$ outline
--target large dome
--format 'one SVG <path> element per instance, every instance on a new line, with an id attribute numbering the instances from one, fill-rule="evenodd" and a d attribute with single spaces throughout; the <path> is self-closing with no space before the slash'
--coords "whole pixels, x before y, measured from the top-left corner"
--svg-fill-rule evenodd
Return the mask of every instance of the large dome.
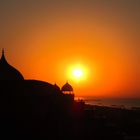
<path id="1" fill-rule="evenodd" d="M 2 52 L 2 56 L 0 60 L 0 80 L 24 80 L 24 79 L 21 73 L 13 67 L 10 65 L 8 63 L 5 58 L 4 53 L 4 49 Z"/>

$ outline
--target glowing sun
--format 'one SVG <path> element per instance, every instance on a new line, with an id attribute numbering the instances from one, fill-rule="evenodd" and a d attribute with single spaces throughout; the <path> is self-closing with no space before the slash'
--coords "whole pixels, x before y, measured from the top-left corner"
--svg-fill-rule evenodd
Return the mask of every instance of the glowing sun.
<path id="1" fill-rule="evenodd" d="M 81 69 L 74 69 L 73 72 L 73 76 L 76 78 L 80 79 L 83 75 L 83 70 Z"/>
<path id="2" fill-rule="evenodd" d="M 80 64 L 76 65 L 73 65 L 69 68 L 68 73 L 68 79 L 71 80 L 79 82 L 87 79 L 87 68 L 84 66 Z"/>

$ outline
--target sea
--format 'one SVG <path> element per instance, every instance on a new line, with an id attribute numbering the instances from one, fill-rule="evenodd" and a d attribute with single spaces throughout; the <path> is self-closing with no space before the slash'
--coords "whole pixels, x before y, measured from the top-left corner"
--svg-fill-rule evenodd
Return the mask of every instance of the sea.
<path id="1" fill-rule="evenodd" d="M 83 100 L 86 104 L 95 105 L 102 106 L 106 106 L 120 108 L 126 108 L 130 109 L 135 108 L 139 108 L 140 110 L 140 98 L 100 98 L 89 96 L 85 96 L 87 97 L 76 97 L 76 100 Z"/>

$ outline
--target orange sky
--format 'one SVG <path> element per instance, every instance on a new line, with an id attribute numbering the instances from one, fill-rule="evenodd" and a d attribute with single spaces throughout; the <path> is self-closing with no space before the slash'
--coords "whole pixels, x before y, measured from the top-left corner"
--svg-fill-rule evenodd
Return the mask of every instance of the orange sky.
<path id="1" fill-rule="evenodd" d="M 67 1 L 61 0 L 60 4 L 56 1 L 50 2 L 49 0 L 45 2 L 41 1 L 28 2 L 26 1 L 18 2 L 14 0 L 11 4 L 10 0 L 5 0 L 5 2 L 1 3 L 0 8 L 3 11 L 0 13 L 1 21 L 0 26 L 1 30 L 0 35 L 0 47 L 5 49 L 8 62 L 21 71 L 26 79 L 37 79 L 50 82 L 51 83 L 57 83 L 60 87 L 68 80 L 73 85 L 76 96 L 85 96 L 92 95 L 90 96 L 121 97 L 140 97 L 140 67 L 139 63 L 140 57 L 140 44 L 139 37 L 140 9 L 139 11 L 140 2 L 128 1 L 127 3 L 119 2 L 114 2 L 109 1 L 105 3 L 100 1 L 101 2 L 87 0 L 87 1 Z M 88 70 L 87 78 L 78 82 L 69 78 L 68 73 L 68 68 L 79 63 Z"/>

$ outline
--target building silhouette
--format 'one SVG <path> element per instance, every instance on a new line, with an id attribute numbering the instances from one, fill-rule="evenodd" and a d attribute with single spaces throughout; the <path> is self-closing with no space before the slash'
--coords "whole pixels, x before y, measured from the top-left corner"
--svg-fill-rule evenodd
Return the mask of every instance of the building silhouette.
<path id="1" fill-rule="evenodd" d="M 55 84 L 53 85 L 47 82 L 36 80 L 28 80 L 24 79 L 23 75 L 15 68 L 8 63 L 5 57 L 4 50 L 3 48 L 2 53 L 2 55 L 0 61 L 0 89 L 2 94 L 3 92 L 3 95 L 7 95 L 10 94 L 11 96 L 16 94 L 19 96 L 25 95 L 40 96 L 61 96 L 65 97 L 65 95 L 64 93 L 68 90 L 70 95 L 66 95 L 68 99 L 68 96 L 71 101 L 74 101 L 74 97 L 73 90 L 72 86 L 67 83 L 62 87 L 62 91 L 59 86 Z"/>
<path id="2" fill-rule="evenodd" d="M 131 110 L 133 111 L 123 109 L 88 105 L 83 102 L 85 101 L 74 101 L 74 95 L 73 88 L 67 81 L 61 89 L 57 84 L 53 85 L 47 82 L 36 80 L 28 80 L 24 79 L 21 73 L 16 69 L 12 66 L 8 64 L 4 54 L 4 49 L 2 52 L 2 56 L 0 60 L 0 131 L 0 139 L 39 139 L 39 140 L 43 139 L 50 140 L 54 139 L 59 140 L 70 140 L 74 139 L 79 140 L 101 140 L 122 140 L 134 138 L 139 139 L 140 121 L 140 110 Z"/>
<path id="3" fill-rule="evenodd" d="M 9 136 L 6 134 L 9 134 L 14 137 L 25 137 L 30 136 L 31 138 L 36 137 L 47 137 L 47 135 L 50 137 L 48 133 L 55 132 L 56 136 L 57 135 L 59 126 L 58 123 L 62 122 L 62 120 L 66 119 L 71 114 L 74 102 L 74 94 L 64 94 L 61 90 L 57 84 L 53 85 L 47 82 L 36 80 L 28 80 L 24 79 L 23 75 L 15 68 L 8 63 L 5 57 L 4 50 L 2 50 L 2 55 L 0 61 L 0 123 L 1 123 L 0 127 L 3 131 L 0 132 L 0 135 Z M 53 131 L 49 128 L 54 127 Z"/>

